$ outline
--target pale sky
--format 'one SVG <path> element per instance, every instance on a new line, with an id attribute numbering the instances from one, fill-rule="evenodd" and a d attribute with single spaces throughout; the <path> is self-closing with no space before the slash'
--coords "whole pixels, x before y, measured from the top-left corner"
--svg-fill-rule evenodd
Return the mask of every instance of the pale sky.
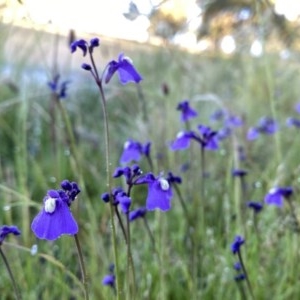
<path id="1" fill-rule="evenodd" d="M 147 30 L 150 24 L 146 16 L 140 16 L 134 21 L 127 20 L 122 14 L 128 10 L 130 0 L 57 0 L 23 0 L 24 6 L 17 4 L 14 9 L 6 10 L 4 18 L 9 22 L 15 16 L 29 16 L 33 21 L 42 24 L 46 24 L 50 19 L 54 25 L 66 29 L 73 29 L 90 33 L 96 33 L 113 37 L 141 41 L 147 41 L 148 37 Z M 293 20 L 299 16 L 300 12 L 300 0 L 277 0 L 275 8 L 276 12 L 285 14 L 289 20 Z M 184 0 L 190 4 L 186 11 L 188 15 L 190 30 L 198 27 L 201 21 L 200 17 L 196 18 L 199 14 L 200 10 L 195 4 L 196 1 L 188 0 Z M 134 0 L 141 13 L 148 14 L 151 8 L 151 2 L 156 5 L 161 0 Z M 190 34 L 183 37 L 176 37 L 184 44 L 196 42 L 195 38 Z M 187 39 L 183 42 L 181 39 Z M 172 5 L 172 0 L 169 4 Z"/>

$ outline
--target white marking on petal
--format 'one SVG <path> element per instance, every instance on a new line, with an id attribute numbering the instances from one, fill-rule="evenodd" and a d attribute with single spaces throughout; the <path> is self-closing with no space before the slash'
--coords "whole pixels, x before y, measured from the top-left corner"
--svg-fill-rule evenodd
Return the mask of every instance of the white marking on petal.
<path id="1" fill-rule="evenodd" d="M 130 64 L 134 64 L 133 63 L 132 59 L 126 56 L 124 56 L 123 59 L 124 60 L 128 61 Z"/>
<path id="2" fill-rule="evenodd" d="M 175 136 L 178 138 L 180 138 L 184 136 L 184 131 L 182 131 L 178 132 L 179 133 Z"/>
<path id="3" fill-rule="evenodd" d="M 53 213 L 55 211 L 56 205 L 56 199 L 52 198 L 48 198 L 45 202 L 45 211 L 48 213 Z"/>
<path id="4" fill-rule="evenodd" d="M 269 194 L 275 194 L 277 192 L 277 188 L 273 187 L 275 188 L 273 188 L 269 190 Z"/>
<path id="5" fill-rule="evenodd" d="M 127 149 L 130 145 L 131 144 L 130 141 L 126 141 L 124 144 L 124 149 Z"/>
<path id="6" fill-rule="evenodd" d="M 160 186 L 162 190 L 167 191 L 169 188 L 169 184 L 167 180 L 163 178 L 160 178 L 159 180 Z"/>

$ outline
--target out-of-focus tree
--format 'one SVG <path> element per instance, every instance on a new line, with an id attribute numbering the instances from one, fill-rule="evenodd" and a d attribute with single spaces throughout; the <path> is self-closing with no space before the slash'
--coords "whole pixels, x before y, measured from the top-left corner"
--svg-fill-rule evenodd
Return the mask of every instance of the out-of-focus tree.
<path id="1" fill-rule="evenodd" d="M 148 17 L 151 22 L 150 34 L 161 37 L 166 40 L 172 40 L 175 35 L 186 30 L 188 21 L 186 11 L 188 5 L 196 2 L 201 9 L 202 13 L 197 17 L 202 19 L 199 27 L 195 33 L 198 40 L 205 38 L 211 39 L 216 46 L 225 35 L 232 35 L 236 40 L 250 43 L 257 39 L 267 41 L 274 40 L 279 41 L 284 47 L 294 47 L 299 39 L 299 21 L 292 22 L 287 20 L 284 15 L 279 15 L 275 10 L 275 0 L 177 0 L 163 0 L 158 5 L 154 6 Z M 129 19 L 136 18 L 139 14 L 138 7 L 131 1 L 129 12 L 132 11 L 126 17 Z"/>
<path id="2" fill-rule="evenodd" d="M 241 31 L 245 31 L 249 38 L 255 36 L 266 41 L 275 36 L 288 47 L 292 47 L 298 38 L 298 28 L 299 24 L 295 22 L 291 22 L 286 19 L 284 15 L 279 15 L 275 10 L 275 1 L 267 0 L 216 0 L 204 1 L 198 0 L 198 5 L 203 9 L 202 24 L 199 28 L 197 35 L 198 39 L 209 36 L 211 38 L 216 41 L 223 37 L 225 35 L 240 35 L 244 36 Z"/>

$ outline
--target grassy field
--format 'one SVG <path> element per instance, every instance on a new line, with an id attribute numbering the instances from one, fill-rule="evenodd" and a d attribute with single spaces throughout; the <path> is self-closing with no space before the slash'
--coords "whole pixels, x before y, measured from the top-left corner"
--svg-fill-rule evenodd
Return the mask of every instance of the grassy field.
<path id="1" fill-rule="evenodd" d="M 286 118 L 299 116 L 294 107 L 300 99 L 299 88 L 299 57 L 294 53 L 285 61 L 275 52 L 255 59 L 242 54 L 229 57 L 203 54 L 193 55 L 167 47 L 151 49 L 112 43 L 106 46 L 104 38 L 99 48 L 95 48 L 96 63 L 100 70 L 121 51 L 130 56 L 143 79 L 139 86 L 133 84 L 121 85 L 116 75 L 104 88 L 109 121 L 111 173 L 118 166 L 124 143 L 130 138 L 141 143 L 152 142 L 151 154 L 154 176 L 171 172 L 182 177 L 182 183 L 177 186 L 185 206 L 174 188 L 170 211 L 148 211 L 145 218 L 130 223 L 130 244 L 136 280 L 128 270 L 128 245 L 125 241 L 117 217 L 114 218 L 118 264 L 119 295 L 115 295 L 114 288 L 102 285 L 102 280 L 109 271 L 109 266 L 115 263 L 109 204 L 102 201 L 100 195 L 107 191 L 104 118 L 99 99 L 99 92 L 91 75 L 79 67 L 82 61 L 89 62 L 79 51 L 73 54 L 69 53 L 66 38 L 57 39 L 38 33 L 16 38 L 14 28 L 0 27 L 3 42 L 0 54 L 0 179 L 0 224 L 15 225 L 21 230 L 21 236 L 8 236 L 1 248 L 6 255 L 23 299 L 84 299 L 84 290 L 73 237 L 66 235 L 52 242 L 37 239 L 30 228 L 31 222 L 43 205 L 43 199 L 49 189 L 59 189 L 61 180 L 77 181 L 82 191 L 72 205 L 72 212 L 79 225 L 79 237 L 85 261 L 90 299 L 298 299 L 300 295 L 298 263 L 300 257 L 298 224 L 300 171 L 299 142 L 299 128 L 286 126 Z M 180 121 L 180 113 L 175 107 L 186 98 L 199 115 L 189 121 L 188 127 L 196 133 L 199 123 L 219 131 L 224 128 L 225 120 L 212 120 L 211 115 L 221 108 L 228 115 L 240 116 L 244 125 L 231 128 L 231 134 L 219 142 L 219 150 L 205 152 L 205 158 L 201 160 L 201 146 L 192 140 L 190 148 L 183 151 L 170 151 L 170 142 L 188 125 Z M 275 119 L 280 128 L 273 134 L 260 133 L 256 140 L 247 141 L 247 131 L 265 116 Z M 272 187 L 293 187 L 293 195 L 284 199 L 284 206 L 266 205 L 263 200 Z M 47 85 L 54 73 L 60 73 L 62 81 L 70 79 L 66 98 L 60 100 L 60 106 L 53 99 L 54 94 Z M 14 299 L 14 289 L 4 265 L 0 260 L 1 271 L 0 282 L 1 299 Z M 131 195 L 131 210 L 146 204 L 147 186 L 134 186 Z M 233 266 L 239 259 L 240 253 L 247 271 L 247 280 L 235 280 L 237 273 Z M 236 235 L 241 235 L 245 240 L 238 253 L 233 254 L 231 247 Z M 249 200 L 264 203 L 261 213 L 255 213 L 246 204 Z M 151 170 L 144 156 L 138 163 L 144 174 Z M 241 178 L 232 176 L 232 171 L 237 169 L 247 170 L 247 175 Z M 111 185 L 127 187 L 124 180 L 112 178 Z M 33 244 L 38 246 L 38 253 L 31 253 Z M 118 209 L 125 224 L 127 217 Z M 245 157 L 241 159 L 241 150 Z"/>

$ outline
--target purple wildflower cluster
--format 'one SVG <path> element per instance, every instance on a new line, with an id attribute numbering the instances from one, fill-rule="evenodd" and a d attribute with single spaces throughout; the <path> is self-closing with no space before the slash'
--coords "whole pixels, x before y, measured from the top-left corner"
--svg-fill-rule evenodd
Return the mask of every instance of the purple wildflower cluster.
<path id="1" fill-rule="evenodd" d="M 104 79 L 104 83 L 108 83 L 116 72 L 118 73 L 119 79 L 122 84 L 126 84 L 130 82 L 139 83 L 142 79 L 141 75 L 137 71 L 134 66 L 130 58 L 126 57 L 122 52 L 117 59 L 119 60 L 111 60 L 107 65 L 100 80 Z M 71 44 L 71 52 L 74 53 L 78 48 L 82 50 L 84 57 L 88 52 L 91 57 L 95 48 L 100 46 L 100 40 L 97 38 L 92 38 L 89 43 L 82 39 L 75 41 Z M 82 69 L 87 70 L 85 71 L 90 71 L 96 80 L 99 80 L 97 71 L 95 67 L 93 57 L 92 60 L 92 64 L 82 63 Z"/>
<path id="2" fill-rule="evenodd" d="M 71 212 L 70 207 L 72 203 L 80 192 L 80 190 L 76 182 L 71 182 L 67 180 L 61 181 L 61 189 L 57 190 L 49 190 L 43 200 L 43 206 L 40 212 L 34 219 L 31 225 L 31 228 L 34 233 L 39 239 L 54 240 L 65 234 L 69 235 L 73 235 L 77 234 L 78 230 L 78 225 Z"/>

